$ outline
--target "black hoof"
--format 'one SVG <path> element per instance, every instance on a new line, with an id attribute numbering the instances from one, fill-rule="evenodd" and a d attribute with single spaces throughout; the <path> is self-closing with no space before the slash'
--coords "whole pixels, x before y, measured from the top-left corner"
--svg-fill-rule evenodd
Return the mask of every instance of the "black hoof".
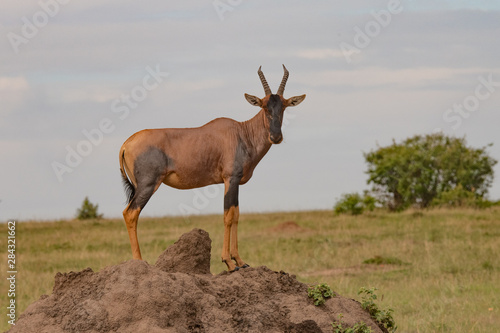
<path id="1" fill-rule="evenodd" d="M 229 271 L 229 273 L 232 273 L 239 270 L 241 268 L 237 266 L 236 266 L 234 270 Z"/>
<path id="2" fill-rule="evenodd" d="M 245 264 L 240 268 L 246 268 L 251 267 L 247 264 Z"/>

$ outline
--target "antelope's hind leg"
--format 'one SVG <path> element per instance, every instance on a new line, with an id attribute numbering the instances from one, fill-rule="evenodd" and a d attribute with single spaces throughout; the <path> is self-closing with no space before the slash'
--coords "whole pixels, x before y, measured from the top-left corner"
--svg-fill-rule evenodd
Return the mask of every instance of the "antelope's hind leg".
<path id="1" fill-rule="evenodd" d="M 133 198 L 123 212 L 123 215 L 129 236 L 133 257 L 133 259 L 138 259 L 142 260 L 140 249 L 137 236 L 137 229 L 138 219 L 141 212 L 151 197 L 156 191 L 161 184 L 161 180 L 155 184 L 154 183 L 143 187 L 138 186 L 135 194 Z"/>
<path id="2" fill-rule="evenodd" d="M 137 236 L 137 225 L 138 219 L 141 211 L 140 207 L 131 206 L 132 202 L 128 204 L 128 205 L 123 212 L 123 215 L 127 229 L 129 237 L 133 258 L 133 259 L 137 259 L 142 260 L 140 249 Z"/>
<path id="3" fill-rule="evenodd" d="M 134 194 L 131 200 L 123 212 L 123 215 L 129 236 L 133 257 L 135 259 L 142 259 L 141 253 L 137 236 L 137 227 L 139 215 L 151 197 L 156 191 L 161 184 L 167 169 L 168 163 L 168 158 L 163 152 L 156 148 L 151 148 L 138 156 L 134 163 L 134 177 L 138 185 L 134 190 Z"/>

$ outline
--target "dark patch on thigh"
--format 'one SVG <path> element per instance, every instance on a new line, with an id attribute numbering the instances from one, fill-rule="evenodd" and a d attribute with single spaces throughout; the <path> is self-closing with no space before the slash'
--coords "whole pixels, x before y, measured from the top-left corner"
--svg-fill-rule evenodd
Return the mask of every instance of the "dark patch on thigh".
<path id="1" fill-rule="evenodd" d="M 131 202 L 131 208 L 144 207 L 154 192 L 156 187 L 161 181 L 167 172 L 168 166 L 173 163 L 166 153 L 155 147 L 150 147 L 139 155 L 134 162 L 134 174 L 137 184 L 136 192 Z"/>

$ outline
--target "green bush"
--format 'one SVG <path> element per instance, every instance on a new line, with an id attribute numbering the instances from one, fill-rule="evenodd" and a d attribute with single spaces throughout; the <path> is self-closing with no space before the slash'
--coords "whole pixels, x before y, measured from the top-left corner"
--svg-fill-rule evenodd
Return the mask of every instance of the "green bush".
<path id="1" fill-rule="evenodd" d="M 352 215 L 357 215 L 361 214 L 366 210 L 373 211 L 375 207 L 376 199 L 365 192 L 363 196 L 357 193 L 343 194 L 340 200 L 335 204 L 334 208 L 335 214 L 344 214 L 349 213 Z"/>
<path id="2" fill-rule="evenodd" d="M 359 289 L 358 295 L 364 294 L 362 297 L 362 301 L 361 303 L 362 307 L 370 313 L 371 317 L 384 327 L 388 332 L 396 332 L 397 328 L 394 320 L 392 316 L 393 310 L 391 309 L 383 310 L 379 308 L 375 301 L 378 298 L 375 292 L 378 288 L 372 288 L 368 289 L 363 287 Z"/>
<path id="3" fill-rule="evenodd" d="M 98 213 L 98 205 L 96 204 L 92 204 L 89 200 L 86 196 L 82 204 L 81 208 L 77 209 L 77 219 L 81 220 L 90 219 L 98 219 L 102 218 L 103 215 Z"/>
<path id="4" fill-rule="evenodd" d="M 324 304 L 326 300 L 326 298 L 334 297 L 336 295 L 335 294 L 331 289 L 328 284 L 323 283 L 315 286 L 310 286 L 308 289 L 308 296 L 309 298 L 313 298 L 314 302 L 315 305 L 318 306 Z"/>
<path id="5" fill-rule="evenodd" d="M 432 206 L 437 207 L 441 207 L 454 208 L 459 207 L 482 208 L 487 208 L 497 204 L 498 203 L 489 201 L 478 195 L 474 192 L 465 190 L 460 183 L 454 188 L 450 190 L 443 192 L 437 197 L 432 201 Z"/>

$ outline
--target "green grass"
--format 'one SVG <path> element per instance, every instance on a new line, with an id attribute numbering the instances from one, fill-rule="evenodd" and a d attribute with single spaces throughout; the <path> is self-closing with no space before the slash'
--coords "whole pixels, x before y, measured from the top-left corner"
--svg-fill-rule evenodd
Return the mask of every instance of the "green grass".
<path id="1" fill-rule="evenodd" d="M 378 211 L 357 216 L 342 215 L 337 216 L 331 211 L 298 212 L 265 214 L 241 214 L 239 226 L 240 254 L 251 266 L 265 265 L 274 270 L 282 270 L 297 275 L 298 279 L 309 284 L 326 283 L 340 295 L 360 300 L 357 294 L 360 287 L 377 287 L 379 296 L 377 302 L 382 308 L 394 308 L 394 318 L 400 332 L 497 332 L 500 326 L 500 208 L 493 208 L 488 210 L 436 210 L 417 212 L 389 213 Z M 94 271 L 131 259 L 131 253 L 124 221 L 118 219 L 93 221 L 23 222 L 17 224 L 16 232 L 17 278 L 17 314 L 42 295 L 51 293 L 55 274 L 61 272 L 78 271 L 90 266 Z M 212 273 L 218 273 L 226 268 L 220 261 L 223 230 L 222 215 L 196 216 L 186 220 L 181 217 L 153 218 L 142 217 L 139 223 L 139 239 L 144 259 L 152 265 L 164 249 L 177 240 L 179 236 L 195 227 L 207 230 L 212 238 Z M 7 279 L 1 278 L 0 286 L 0 331 L 8 329 L 6 312 L 7 300 Z M 284 221 L 295 221 L 305 232 L 273 232 L 269 230 Z M 1 261 L 0 271 L 6 272 L 7 225 L 3 224 L 0 228 L 0 245 L 4 257 Z M 374 258 L 386 258 L 381 264 L 362 264 Z"/>

